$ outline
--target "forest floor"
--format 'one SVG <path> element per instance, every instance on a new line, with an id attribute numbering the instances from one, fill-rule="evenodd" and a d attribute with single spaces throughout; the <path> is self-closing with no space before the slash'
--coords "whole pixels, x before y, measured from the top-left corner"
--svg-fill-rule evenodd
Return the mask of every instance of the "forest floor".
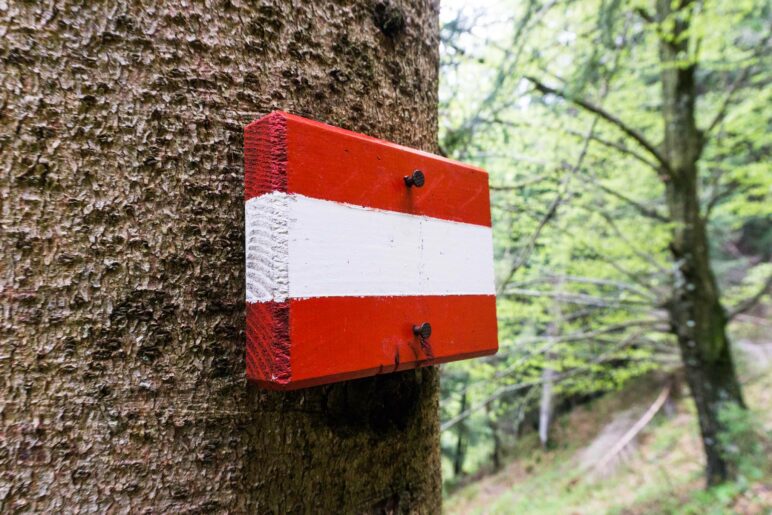
<path id="1" fill-rule="evenodd" d="M 445 499 L 444 512 L 452 514 L 554 514 L 560 514 L 729 513 L 772 514 L 772 479 L 769 475 L 752 478 L 743 483 L 727 485 L 707 492 L 703 489 L 703 458 L 694 407 L 690 397 L 674 392 L 669 401 L 624 451 L 600 470 L 594 466 L 650 407 L 665 386 L 645 379 L 617 393 L 606 395 L 555 420 L 552 449 L 542 451 L 534 433 L 521 438 L 516 456 L 499 471 L 460 488 Z M 756 420 L 769 435 L 772 428 L 772 345 L 747 342 L 738 342 L 746 402 L 752 409 Z M 762 462 L 771 458 L 762 456 Z"/>

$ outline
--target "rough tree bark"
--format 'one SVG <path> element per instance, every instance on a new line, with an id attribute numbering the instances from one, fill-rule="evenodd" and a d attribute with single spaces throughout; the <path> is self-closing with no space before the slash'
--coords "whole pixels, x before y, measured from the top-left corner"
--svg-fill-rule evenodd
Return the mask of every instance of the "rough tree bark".
<path id="1" fill-rule="evenodd" d="M 671 249 L 678 275 L 674 287 L 674 295 L 669 304 L 670 324 L 677 338 L 685 368 L 687 381 L 696 405 L 706 458 L 707 485 L 713 485 L 730 478 L 732 470 L 725 459 L 717 436 L 724 430 L 719 415 L 720 408 L 728 402 L 744 406 L 741 388 L 736 375 L 726 331 L 727 320 L 710 262 L 705 222 L 700 213 L 698 190 L 698 164 L 703 144 L 701 131 L 697 128 L 695 110 L 697 93 L 695 81 L 696 62 L 689 52 L 689 33 L 692 2 L 688 1 L 657 0 L 658 21 L 661 25 L 660 45 L 661 75 L 665 129 L 663 152 L 668 168 L 661 172 L 665 182 L 670 218 L 674 225 Z"/>
<path id="2" fill-rule="evenodd" d="M 409 0 L 290 1 L 184 0 L 173 2 L 0 2 L 0 114 L 2 221 L 2 347 L 0 351 L 0 511 L 187 512 L 438 512 L 440 501 L 437 372 L 431 368 L 291 393 L 269 393 L 246 384 L 244 377 L 244 264 L 242 126 L 273 109 L 281 109 L 430 151 L 436 151 L 438 40 L 438 2 Z"/>

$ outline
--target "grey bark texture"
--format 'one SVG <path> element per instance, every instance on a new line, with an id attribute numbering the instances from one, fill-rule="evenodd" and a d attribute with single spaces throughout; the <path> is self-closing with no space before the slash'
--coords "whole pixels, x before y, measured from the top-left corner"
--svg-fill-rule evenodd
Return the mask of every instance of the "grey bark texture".
<path id="1" fill-rule="evenodd" d="M 0 512 L 275 513 L 438 512 L 440 503 L 437 371 L 430 368 L 290 393 L 270 393 L 247 384 L 244 377 L 244 252 L 242 126 L 276 108 L 425 150 L 436 151 L 437 113 L 438 11 L 437 1 L 323 1 L 29 2 L 0 0 L 0 192 L 2 196 L 2 343 L 0 357 Z"/>

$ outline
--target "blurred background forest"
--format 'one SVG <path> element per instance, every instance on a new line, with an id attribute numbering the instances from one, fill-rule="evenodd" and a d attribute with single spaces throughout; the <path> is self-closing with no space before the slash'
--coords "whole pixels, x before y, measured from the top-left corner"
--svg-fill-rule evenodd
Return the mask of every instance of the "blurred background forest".
<path id="1" fill-rule="evenodd" d="M 484 167 L 491 174 L 500 346 L 497 356 L 442 367 L 442 444 L 444 488 L 448 512 L 717 512 L 768 513 L 772 506 L 769 435 L 772 424 L 772 346 L 769 295 L 772 272 L 771 61 L 772 9 L 767 1 L 536 0 L 465 2 L 449 0 L 442 3 L 440 146 L 444 155 Z"/>

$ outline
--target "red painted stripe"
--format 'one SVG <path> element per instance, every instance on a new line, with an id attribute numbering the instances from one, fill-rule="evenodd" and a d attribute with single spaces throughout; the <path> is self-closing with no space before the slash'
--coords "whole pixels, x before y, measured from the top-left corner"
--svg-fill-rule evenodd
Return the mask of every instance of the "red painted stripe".
<path id="1" fill-rule="evenodd" d="M 487 226 L 491 224 L 487 173 L 481 169 L 424 152 L 281 112 L 274 112 L 245 128 L 245 193 L 247 199 L 268 191 L 284 191 L 321 199 Z M 403 178 L 417 169 L 423 170 L 427 183 L 421 188 L 406 188 Z M 275 176 L 285 174 L 285 178 Z"/>
<path id="2" fill-rule="evenodd" d="M 329 297 L 289 300 L 290 374 L 288 379 L 280 381 L 268 381 L 269 374 L 259 374 L 248 371 L 249 378 L 268 388 L 288 390 L 351 379 L 495 353 L 497 349 L 497 328 L 494 296 L 482 295 L 465 296 L 348 297 Z M 434 330 L 424 346 L 412 332 L 412 325 L 428 321 Z M 251 337 L 248 329 L 248 348 L 267 344 L 266 340 Z M 260 354 L 248 349 L 248 355 Z M 251 320 L 247 327 L 254 326 Z"/>

